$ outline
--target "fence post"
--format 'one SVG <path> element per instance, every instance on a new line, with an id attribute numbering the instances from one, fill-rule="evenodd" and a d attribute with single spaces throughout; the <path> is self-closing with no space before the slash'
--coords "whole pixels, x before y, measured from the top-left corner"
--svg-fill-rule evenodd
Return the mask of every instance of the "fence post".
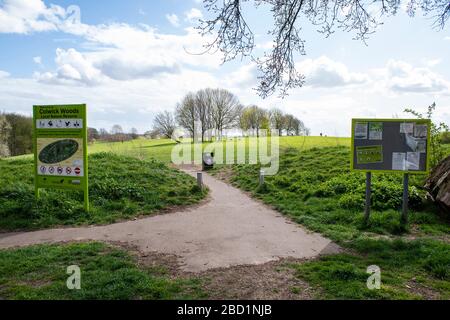
<path id="1" fill-rule="evenodd" d="M 203 185 L 202 172 L 197 172 L 197 184 L 200 189 L 204 188 L 203 187 Z"/>
<path id="2" fill-rule="evenodd" d="M 264 172 L 265 174 L 264 170 L 260 170 L 259 175 L 259 185 L 262 186 L 264 185 Z"/>

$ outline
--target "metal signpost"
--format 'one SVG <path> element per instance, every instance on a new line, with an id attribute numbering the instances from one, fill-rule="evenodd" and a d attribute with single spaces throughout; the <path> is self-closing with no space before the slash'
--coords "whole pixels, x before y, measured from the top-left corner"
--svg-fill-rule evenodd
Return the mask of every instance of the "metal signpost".
<path id="1" fill-rule="evenodd" d="M 395 172 L 404 174 L 403 185 L 403 203 L 401 219 L 402 223 L 406 224 L 408 220 L 408 192 L 409 174 L 425 174 L 429 172 L 430 150 L 430 137 L 431 121 L 427 119 L 352 119 L 352 126 L 351 151 L 351 170 L 366 172 L 366 189 L 365 222 L 367 225 L 370 215 L 371 184 L 372 172 Z"/>
<path id="2" fill-rule="evenodd" d="M 87 148 L 87 114 L 86 105 L 67 105 L 33 106 L 33 116 L 35 179 L 35 190 L 36 198 L 39 198 L 39 189 L 44 188 L 53 188 L 71 190 L 79 190 L 84 192 L 84 209 L 89 212 L 88 173 Z"/>

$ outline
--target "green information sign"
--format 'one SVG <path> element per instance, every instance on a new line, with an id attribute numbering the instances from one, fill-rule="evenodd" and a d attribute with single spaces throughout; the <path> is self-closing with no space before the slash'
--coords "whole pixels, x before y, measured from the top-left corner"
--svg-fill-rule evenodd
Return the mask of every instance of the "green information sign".
<path id="1" fill-rule="evenodd" d="M 84 207 L 87 212 L 89 208 L 88 179 L 87 144 L 87 116 L 86 105 L 67 105 L 33 106 L 34 147 L 35 169 L 35 185 L 36 197 L 39 197 L 39 188 L 53 188 L 71 190 L 79 190 L 84 192 Z"/>

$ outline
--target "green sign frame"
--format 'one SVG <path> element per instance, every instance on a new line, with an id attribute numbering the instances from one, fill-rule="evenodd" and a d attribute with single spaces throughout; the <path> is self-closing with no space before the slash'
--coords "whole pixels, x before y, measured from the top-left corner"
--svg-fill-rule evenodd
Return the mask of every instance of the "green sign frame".
<path id="1" fill-rule="evenodd" d="M 350 167 L 351 171 L 362 172 L 400 173 L 421 174 L 428 174 L 430 170 L 431 140 L 431 120 L 427 119 L 390 119 L 368 118 L 352 119 Z M 382 129 L 384 123 L 398 123 L 399 127 L 399 135 L 406 132 L 407 128 L 411 129 L 411 124 L 413 124 L 413 128 L 426 125 L 426 139 L 423 137 L 424 143 L 426 140 L 426 152 L 422 152 L 426 157 L 425 164 L 425 168 L 421 170 L 413 170 L 405 169 L 403 170 L 393 169 L 393 164 L 391 169 L 384 169 L 377 168 L 378 164 L 382 167 L 383 161 L 387 159 L 385 151 L 393 149 L 391 139 L 385 136 Z M 367 148 L 368 152 L 366 159 L 368 162 L 359 163 L 358 151 L 365 151 L 364 148 Z M 370 151 L 375 152 L 375 148 L 381 152 L 381 162 L 377 161 L 370 162 L 371 157 L 376 158 L 376 154 L 370 154 Z M 359 142 L 360 140 L 372 141 L 363 146 L 355 144 L 355 140 Z M 371 163 L 372 168 L 357 168 Z M 404 153 L 404 150 L 399 150 L 398 154 Z M 358 124 L 361 128 L 356 128 Z M 384 163 L 384 168 L 388 165 Z M 366 132 L 363 131 L 367 126 Z M 400 130 L 406 130 L 403 132 Z"/>
<path id="2" fill-rule="evenodd" d="M 35 193 L 37 199 L 39 196 L 39 190 L 43 188 L 84 191 L 84 210 L 89 211 L 88 163 L 87 150 L 87 108 L 86 104 L 67 105 L 37 105 L 33 106 L 33 131 L 34 153 Z"/>

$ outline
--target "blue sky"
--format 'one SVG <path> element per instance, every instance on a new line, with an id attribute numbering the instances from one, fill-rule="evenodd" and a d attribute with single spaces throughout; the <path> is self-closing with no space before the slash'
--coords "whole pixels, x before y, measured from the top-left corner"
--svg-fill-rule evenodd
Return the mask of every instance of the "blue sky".
<path id="1" fill-rule="evenodd" d="M 338 31 L 326 40 L 309 24 L 304 24 L 302 33 L 306 43 L 307 55 L 297 57 L 297 68 L 306 75 L 306 86 L 292 91 L 288 98 L 282 99 L 275 96 L 262 101 L 252 89 L 256 84 L 256 67 L 249 61 L 236 61 L 222 65 L 220 54 L 197 56 L 188 53 L 202 51 L 202 46 L 207 40 L 199 36 L 194 29 L 198 18 L 206 15 L 201 2 L 196 0 L 84 1 L 0 0 L 0 110 L 29 114 L 33 104 L 87 103 L 89 108 L 89 126 L 109 129 L 117 122 L 127 130 L 135 127 L 142 132 L 150 129 L 154 113 L 164 110 L 172 110 L 187 92 L 205 87 L 224 87 L 235 93 L 243 104 L 257 104 L 265 108 L 278 107 L 299 117 L 312 129 L 312 134 L 348 136 L 351 117 L 405 117 L 402 111 L 406 106 L 422 110 L 434 101 L 438 104 L 436 120 L 450 122 L 450 25 L 441 31 L 433 30 L 431 17 L 424 17 L 419 13 L 413 20 L 401 11 L 397 16 L 384 19 L 385 24 L 368 40 L 368 45 L 352 40 L 353 34 Z M 271 46 L 266 27 L 271 25 L 271 16 L 264 8 L 257 10 L 247 3 L 244 10 L 255 33 L 259 54 Z"/>

